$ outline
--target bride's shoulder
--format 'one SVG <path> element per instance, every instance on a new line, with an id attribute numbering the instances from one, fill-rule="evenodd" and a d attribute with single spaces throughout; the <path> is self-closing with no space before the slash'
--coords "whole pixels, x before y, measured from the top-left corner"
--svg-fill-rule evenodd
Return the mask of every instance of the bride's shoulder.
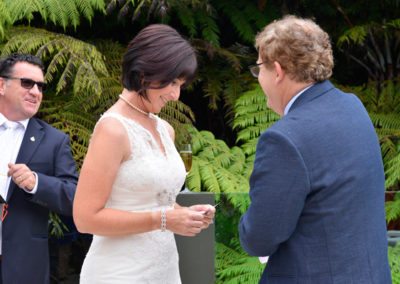
<path id="1" fill-rule="evenodd" d="M 107 112 L 102 115 L 98 121 L 96 125 L 94 130 L 93 135 L 106 135 L 111 137 L 121 138 L 122 136 L 126 136 L 126 132 L 124 124 L 123 117 L 117 113 L 113 113 Z"/>

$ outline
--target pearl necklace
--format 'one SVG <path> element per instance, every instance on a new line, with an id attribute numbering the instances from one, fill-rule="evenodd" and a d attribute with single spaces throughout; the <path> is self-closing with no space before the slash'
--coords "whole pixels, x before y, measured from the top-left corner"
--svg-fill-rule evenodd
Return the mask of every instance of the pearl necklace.
<path id="1" fill-rule="evenodd" d="M 147 116 L 150 116 L 150 112 L 147 112 L 143 110 L 129 102 L 126 98 L 122 96 L 122 93 L 121 95 L 120 93 L 119 98 L 122 100 L 135 110 Z"/>

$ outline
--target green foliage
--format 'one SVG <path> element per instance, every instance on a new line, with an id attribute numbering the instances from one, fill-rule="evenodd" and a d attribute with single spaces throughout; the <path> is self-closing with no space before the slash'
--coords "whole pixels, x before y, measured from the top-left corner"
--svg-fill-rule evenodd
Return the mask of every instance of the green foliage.
<path id="1" fill-rule="evenodd" d="M 364 25 L 354 26 L 346 31 L 340 36 L 337 44 L 339 48 L 344 52 L 353 60 L 367 71 L 370 78 L 374 81 L 380 83 L 383 81 L 394 79 L 400 72 L 400 65 L 396 63 L 400 61 L 400 45 L 398 44 L 400 37 L 400 19 L 397 18 L 387 21 L 383 18 L 383 23 L 370 22 Z M 378 88 L 380 87 L 378 83 Z"/>
<path id="2" fill-rule="evenodd" d="M 261 133 L 264 131 L 279 119 L 279 116 L 267 107 L 266 97 L 259 85 L 254 85 L 252 90 L 246 92 L 236 101 L 235 110 L 235 117 L 233 125 L 234 129 L 238 131 L 237 138 L 237 143 L 240 143 L 241 147 L 248 158 L 249 157 L 253 159 L 252 157 L 255 153 L 257 140 Z"/>
<path id="3" fill-rule="evenodd" d="M 400 218 L 400 192 L 396 192 L 393 201 L 386 201 L 385 206 L 386 212 L 386 216 L 387 222 L 388 222 L 396 220 Z"/>
<path id="4" fill-rule="evenodd" d="M 240 37 L 247 43 L 252 44 L 254 43 L 255 35 L 259 30 L 267 24 L 268 18 L 254 5 L 254 1 L 240 1 L 221 0 L 213 2 L 213 3 L 221 16 L 226 16 L 234 27 Z"/>
<path id="5" fill-rule="evenodd" d="M 188 129 L 192 140 L 193 161 L 191 171 L 188 173 L 186 186 L 191 190 L 196 192 L 203 191 L 213 192 L 217 194 L 222 193 L 239 193 L 248 192 L 249 186 L 248 181 L 244 175 L 246 171 L 245 158 L 244 154 L 240 148 L 236 147 L 230 148 L 221 140 L 216 139 L 212 133 L 207 131 L 198 131 L 192 127 Z M 242 212 L 247 208 L 249 200 L 242 195 L 238 194 L 229 194 L 228 198 L 231 203 Z"/>
<path id="6" fill-rule="evenodd" d="M 349 44 L 353 43 L 358 45 L 362 45 L 364 42 L 367 36 L 368 32 L 368 28 L 369 27 L 361 25 L 363 26 L 356 26 L 345 31 L 339 38 L 337 43 L 339 47 L 340 47 L 345 44 Z"/>
<path id="7" fill-rule="evenodd" d="M 39 113 L 40 117 L 62 131 L 70 134 L 72 150 L 76 161 L 80 165 L 86 152 L 92 130 L 97 116 L 88 111 L 97 105 L 103 93 L 103 84 L 108 81 L 101 78 L 109 76 L 105 63 L 103 55 L 92 45 L 62 34 L 53 33 L 40 29 L 25 27 L 11 28 L 12 33 L 10 38 L 2 48 L 2 55 L 16 52 L 31 53 L 41 58 L 48 65 L 45 80 L 52 86 L 46 93 L 45 100 Z"/>
<path id="8" fill-rule="evenodd" d="M 392 281 L 393 284 L 400 284 L 400 243 L 396 243 L 398 244 L 394 247 L 388 247 L 388 255 L 390 267 L 391 267 Z"/>
<path id="9" fill-rule="evenodd" d="M 395 80 L 380 82 L 372 81 L 362 86 L 352 87 L 342 87 L 345 91 L 354 93 L 358 95 L 368 111 L 377 133 L 379 137 L 386 176 L 386 189 L 398 189 L 400 178 L 400 84 Z M 376 88 L 379 83 L 380 89 Z"/>
<path id="10" fill-rule="evenodd" d="M 0 39 L 3 39 L 5 36 L 6 32 L 6 28 L 10 26 L 12 23 L 11 15 L 10 14 L 7 8 L 7 6 L 5 2 L 4 1 L 0 1 Z"/>
<path id="11" fill-rule="evenodd" d="M 239 36 L 248 43 L 253 43 L 255 34 L 259 29 L 265 25 L 268 19 L 260 10 L 253 1 L 238 1 L 234 2 L 227 0 L 222 1 L 194 0 L 186 0 L 182 1 L 174 0 L 165 1 L 149 0 L 134 1 L 132 0 L 111 0 L 107 6 L 108 15 L 118 9 L 118 18 L 121 20 L 129 17 L 132 21 L 136 21 L 141 18 L 160 18 L 164 23 L 169 23 L 171 19 L 178 18 L 182 26 L 187 29 L 191 37 L 200 37 L 216 47 L 220 47 L 220 26 L 217 22 L 218 18 L 226 16 L 237 31 Z"/>
<path id="12" fill-rule="evenodd" d="M 196 84 L 201 91 L 201 95 L 208 100 L 209 115 L 214 117 L 214 121 L 224 120 L 230 127 L 234 117 L 234 106 L 237 99 L 241 96 L 244 91 L 248 90 L 254 81 L 247 69 L 243 71 L 243 65 L 251 60 L 255 60 L 251 54 L 249 48 L 243 46 L 238 44 L 232 46 L 228 48 L 222 48 L 213 46 L 202 40 L 192 40 L 193 44 L 199 52 L 199 78 L 202 78 Z"/>
<path id="13" fill-rule="evenodd" d="M 216 278 L 217 279 L 216 283 L 226 284 L 253 283 L 258 283 L 265 266 L 264 264 L 261 264 L 258 258 L 249 256 L 241 249 L 237 239 L 233 239 L 231 247 L 226 245 L 222 243 L 217 243 L 216 271 L 217 269 Z"/>
<path id="14" fill-rule="evenodd" d="M 79 169 L 82 164 L 85 154 L 86 154 L 89 142 L 96 117 L 89 112 L 82 111 L 82 107 L 76 102 L 72 100 L 70 101 L 65 101 L 59 98 L 50 100 L 45 100 L 42 104 L 42 106 L 38 115 L 39 117 L 69 135 L 71 140 L 71 149 L 75 160 L 77 163 Z"/>
<path id="15" fill-rule="evenodd" d="M 102 89 L 100 80 L 100 76 L 107 76 L 108 72 L 105 65 L 103 55 L 92 45 L 62 34 L 52 33 L 42 29 L 22 27 L 11 28 L 11 36 L 2 49 L 2 54 L 9 54 L 15 52 L 19 52 L 35 54 L 43 60 L 47 65 L 47 71 L 45 75 L 45 80 L 49 83 L 53 83 L 55 94 L 59 94 L 69 92 L 78 100 L 83 107 L 92 106 L 96 103 L 96 99 L 102 94 Z M 58 81 L 54 85 L 54 80 Z"/>
<path id="16" fill-rule="evenodd" d="M 57 214 L 53 212 L 50 212 L 49 222 L 50 234 L 59 238 L 60 238 L 63 236 L 64 232 L 68 232 L 69 231 L 66 225 L 65 225 Z"/>
<path id="17" fill-rule="evenodd" d="M 22 0 L 2 0 L 0 6 L 0 15 L 5 16 L 0 18 L 0 31 L 9 25 L 22 20 L 26 20 L 30 22 L 39 15 L 45 22 L 49 21 L 55 25 L 63 27 L 65 29 L 70 26 L 74 27 L 76 29 L 80 22 L 82 16 L 90 22 L 94 15 L 95 11 L 104 11 L 104 0 L 88 0 L 84 1 L 78 0 L 70 0 L 66 1 L 62 0 L 32 0 L 28 1 Z"/>

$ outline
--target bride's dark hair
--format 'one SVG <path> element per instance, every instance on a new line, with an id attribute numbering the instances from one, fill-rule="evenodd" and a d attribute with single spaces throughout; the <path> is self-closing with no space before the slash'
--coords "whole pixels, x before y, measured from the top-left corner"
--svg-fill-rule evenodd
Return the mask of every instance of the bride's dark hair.
<path id="1" fill-rule="evenodd" d="M 142 30 L 131 40 L 123 57 L 122 68 L 122 85 L 130 91 L 134 90 L 140 95 L 147 98 L 146 91 L 149 87 L 151 82 L 156 82 L 159 88 L 163 88 L 177 78 L 186 80 L 185 85 L 189 84 L 194 78 L 197 67 L 197 61 L 194 48 L 174 29 L 169 26 L 161 24 L 155 24 L 147 27 Z"/>

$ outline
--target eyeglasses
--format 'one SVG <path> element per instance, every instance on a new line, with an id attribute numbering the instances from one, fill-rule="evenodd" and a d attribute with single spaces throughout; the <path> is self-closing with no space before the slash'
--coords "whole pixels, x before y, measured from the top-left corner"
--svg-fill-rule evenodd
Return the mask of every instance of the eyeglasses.
<path id="1" fill-rule="evenodd" d="M 39 91 L 42 92 L 46 89 L 47 84 L 44 82 L 37 82 L 31 79 L 25 78 L 20 78 L 4 76 L 0 76 L 2 77 L 11 80 L 20 80 L 21 87 L 22 87 L 29 90 L 33 88 L 36 83 L 37 86 Z"/>
<path id="2" fill-rule="evenodd" d="M 258 63 L 254 65 L 249 66 L 249 69 L 252 75 L 256 78 L 260 77 L 259 76 L 260 69 L 260 65 L 264 63 L 262 62 L 260 63 Z"/>

